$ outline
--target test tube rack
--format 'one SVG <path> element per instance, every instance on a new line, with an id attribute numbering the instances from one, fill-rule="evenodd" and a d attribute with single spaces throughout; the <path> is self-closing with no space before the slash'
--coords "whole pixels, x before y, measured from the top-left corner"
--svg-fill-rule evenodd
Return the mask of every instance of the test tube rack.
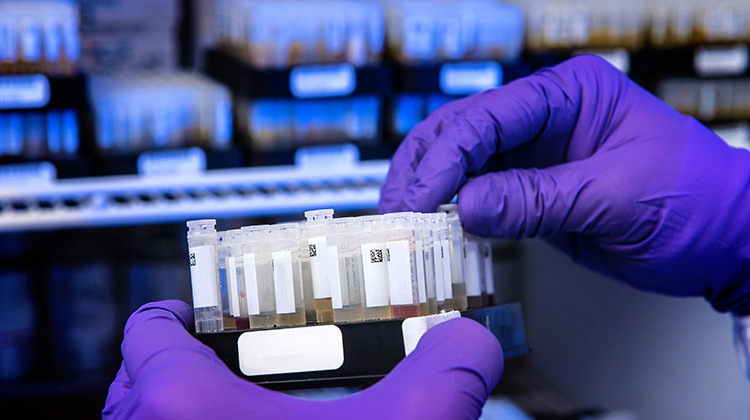
<path id="1" fill-rule="evenodd" d="M 427 328 L 450 318 L 460 316 L 473 319 L 488 328 L 499 340 L 503 348 L 505 358 L 515 357 L 529 352 L 530 348 L 526 340 L 521 303 L 508 303 L 486 308 L 413 318 L 323 325 L 265 330 L 237 331 L 195 334 L 196 338 L 213 349 L 221 360 L 237 375 L 255 383 L 274 389 L 295 389 L 342 386 L 367 386 L 382 378 L 406 356 L 408 348 L 413 348 L 421 335 Z M 303 348 L 287 349 L 292 353 L 284 356 L 289 359 L 286 364 L 297 367 L 292 371 L 263 374 L 263 369 L 274 370 L 273 366 L 261 366 L 259 372 L 249 372 L 255 368 L 242 362 L 251 353 L 253 358 L 264 352 L 272 351 L 265 344 L 271 341 L 288 343 L 304 339 L 306 344 Z M 333 353 L 340 352 L 338 361 L 335 354 L 328 360 L 326 355 L 314 354 L 314 349 L 328 348 Z M 337 336 L 336 330 L 340 331 L 341 341 L 330 338 Z M 328 343 L 319 347 L 320 341 Z M 277 352 L 272 357 L 282 357 Z M 321 328 L 319 334 L 314 328 Z"/>

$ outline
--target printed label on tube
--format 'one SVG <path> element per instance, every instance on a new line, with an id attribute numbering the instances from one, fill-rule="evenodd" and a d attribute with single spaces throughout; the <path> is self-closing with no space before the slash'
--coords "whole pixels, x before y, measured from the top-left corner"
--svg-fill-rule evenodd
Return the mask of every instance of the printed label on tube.
<path id="1" fill-rule="evenodd" d="M 411 271 L 409 245 L 408 241 L 403 240 L 401 241 L 391 241 L 386 244 L 386 255 L 391 304 L 394 305 L 410 305 L 415 303 L 413 297 L 412 275 Z"/>
<path id="2" fill-rule="evenodd" d="M 331 297 L 331 284 L 330 280 L 327 242 L 325 237 L 314 237 L 309 239 L 308 244 L 311 268 L 313 289 L 315 299 L 327 298 Z"/>
<path id="3" fill-rule="evenodd" d="M 485 285 L 487 294 L 495 294 L 494 285 L 494 273 L 492 257 L 492 251 L 491 244 L 485 243 L 483 246 L 483 252 L 484 269 Z"/>
<path id="4" fill-rule="evenodd" d="M 478 242 L 471 240 L 465 242 L 465 258 L 464 265 L 465 275 L 466 291 L 468 296 L 481 296 L 481 283 L 483 280 L 481 277 L 480 262 L 483 264 L 478 248 Z"/>
<path id="5" fill-rule="evenodd" d="M 442 260 L 442 265 L 444 285 L 445 298 L 449 299 L 453 298 L 452 292 L 451 277 L 451 260 L 449 254 L 450 246 L 448 239 L 442 239 L 441 242 L 440 257 Z"/>
<path id="6" fill-rule="evenodd" d="M 440 252 L 440 246 L 439 242 L 435 241 L 432 248 L 433 260 L 432 262 L 434 267 L 436 291 L 436 296 L 438 301 L 444 301 L 445 297 L 444 288 L 443 271 L 442 260 Z"/>
<path id="7" fill-rule="evenodd" d="M 426 281 L 425 276 L 424 257 L 423 246 L 422 241 L 418 240 L 416 242 L 416 256 L 417 258 L 416 265 L 418 288 L 419 299 L 420 303 L 424 303 L 427 301 L 426 290 Z"/>
<path id="8" fill-rule="evenodd" d="M 340 274 L 338 264 L 338 250 L 337 246 L 328 246 L 328 257 L 330 269 L 330 281 L 331 289 L 332 307 L 335 309 L 342 309 L 342 296 Z"/>
<path id="9" fill-rule="evenodd" d="M 218 298 L 216 264 L 215 248 L 211 245 L 203 245 L 205 246 L 191 247 L 189 250 L 189 258 L 194 307 L 197 308 L 218 306 L 219 302 Z"/>
<path id="10" fill-rule="evenodd" d="M 230 315 L 234 317 L 240 316 L 239 291 L 238 286 L 237 269 L 236 258 L 229 256 L 226 261 L 226 266 L 228 285 Z"/>
<path id="11" fill-rule="evenodd" d="M 295 303 L 293 274 L 291 252 L 289 251 L 278 251 L 272 253 L 273 273 L 275 292 L 276 310 L 277 314 L 288 314 L 296 312 Z"/>
<path id="12" fill-rule="evenodd" d="M 247 253 L 243 255 L 244 271 L 244 276 L 246 295 L 247 307 L 249 315 L 260 315 L 260 308 L 258 291 L 257 276 L 256 271 L 255 258 L 253 253 Z"/>
<path id="13" fill-rule="evenodd" d="M 384 244 L 380 243 L 365 244 L 361 245 L 362 253 L 366 307 L 370 307 L 389 306 L 388 277 L 388 273 L 385 258 Z"/>

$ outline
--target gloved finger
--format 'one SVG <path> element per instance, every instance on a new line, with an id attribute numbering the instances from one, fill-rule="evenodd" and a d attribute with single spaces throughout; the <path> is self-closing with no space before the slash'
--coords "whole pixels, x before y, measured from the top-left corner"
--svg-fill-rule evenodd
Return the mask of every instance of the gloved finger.
<path id="1" fill-rule="evenodd" d="M 125 366 L 123 361 L 112 384 L 110 385 L 106 399 L 104 411 L 113 406 L 127 395 L 131 388 L 132 384 L 127 374 Z"/>
<path id="2" fill-rule="evenodd" d="M 486 399 L 499 381 L 502 374 L 504 362 L 502 348 L 494 335 L 475 321 L 465 318 L 459 318 L 439 324 L 426 332 L 413 352 L 403 360 L 380 382 L 346 400 L 341 400 L 343 413 L 350 414 L 362 413 L 362 407 L 378 407 L 377 415 L 386 415 L 397 418 L 474 419 L 479 417 Z"/>
<path id="3" fill-rule="evenodd" d="M 594 239 L 599 238 L 603 241 L 626 236 L 631 238 L 646 237 L 658 219 L 658 207 L 638 206 L 635 197 L 642 197 L 639 191 L 633 191 L 643 185 L 635 174 L 630 179 L 606 175 L 619 171 L 627 171 L 625 164 L 616 164 L 617 157 L 572 162 L 543 169 L 516 169 L 486 174 L 471 180 L 459 191 L 458 202 L 459 214 L 464 227 L 468 232 L 480 235 L 519 239 L 524 237 L 547 236 L 562 233 L 584 234 Z"/>
<path id="4" fill-rule="evenodd" d="M 382 202 L 402 200 L 404 209 L 428 212 L 450 199 L 470 176 L 480 173 L 490 158 L 498 152 L 506 152 L 533 142 L 531 161 L 523 164 L 543 167 L 592 156 L 615 122 L 611 115 L 618 115 L 613 109 L 630 106 L 618 94 L 626 86 L 634 85 L 630 80 L 603 60 L 593 57 L 578 57 L 551 68 L 540 71 L 526 78 L 517 80 L 505 86 L 469 97 L 429 144 L 417 148 L 403 147 L 404 153 L 421 151 L 421 156 L 394 157 L 393 172 L 403 171 L 402 160 L 416 160 L 418 165 L 409 179 L 398 179 L 398 183 L 383 190 Z M 579 130 L 590 140 L 571 146 L 570 140 Z"/>

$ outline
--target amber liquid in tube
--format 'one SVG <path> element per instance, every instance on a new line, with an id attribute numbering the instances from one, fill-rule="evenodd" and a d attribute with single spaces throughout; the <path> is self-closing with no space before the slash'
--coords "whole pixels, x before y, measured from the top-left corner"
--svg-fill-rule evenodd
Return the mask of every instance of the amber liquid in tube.
<path id="1" fill-rule="evenodd" d="M 334 319 L 332 305 L 332 298 L 321 298 L 319 299 L 314 299 L 314 303 L 316 315 L 317 323 L 333 323 Z"/>
<path id="2" fill-rule="evenodd" d="M 420 306 L 415 304 L 410 305 L 391 305 L 391 318 L 397 319 L 415 317 L 420 316 Z"/>
<path id="3" fill-rule="evenodd" d="M 452 283 L 453 297 L 453 303 L 454 309 L 459 310 L 466 310 L 468 306 L 466 291 L 466 285 L 463 283 Z"/>

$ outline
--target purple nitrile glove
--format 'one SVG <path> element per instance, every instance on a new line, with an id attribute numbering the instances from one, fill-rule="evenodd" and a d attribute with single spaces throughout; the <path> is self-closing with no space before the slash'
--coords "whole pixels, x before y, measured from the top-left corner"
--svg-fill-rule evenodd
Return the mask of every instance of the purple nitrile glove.
<path id="1" fill-rule="evenodd" d="M 510 238 L 546 236 L 551 243 L 570 254 L 577 262 L 642 289 L 677 296 L 703 296 L 718 310 L 744 315 L 750 313 L 750 152 L 732 148 L 693 118 L 679 114 L 600 58 L 582 55 L 499 88 L 444 105 L 413 129 L 396 152 L 381 194 L 380 211 L 431 211 L 458 193 L 459 215 L 467 232 Z"/>
<path id="2" fill-rule="evenodd" d="M 241 418 L 284 419 L 288 418 L 325 419 L 352 418 L 381 420 L 385 418 L 473 419 L 479 416 L 486 399 L 499 380 L 503 370 L 503 354 L 499 342 L 488 330 L 471 320 L 464 318 L 454 319 L 435 326 L 424 335 L 413 352 L 396 366 L 386 377 L 371 387 L 342 399 L 326 401 L 308 401 L 263 388 L 237 376 L 215 355 L 214 351 L 191 336 L 186 327 L 193 324 L 193 311 L 186 303 L 172 300 L 146 304 L 134 313 L 127 322 L 122 346 L 123 364 L 110 388 L 103 414 L 105 418 L 131 418 L 222 419 Z"/>

